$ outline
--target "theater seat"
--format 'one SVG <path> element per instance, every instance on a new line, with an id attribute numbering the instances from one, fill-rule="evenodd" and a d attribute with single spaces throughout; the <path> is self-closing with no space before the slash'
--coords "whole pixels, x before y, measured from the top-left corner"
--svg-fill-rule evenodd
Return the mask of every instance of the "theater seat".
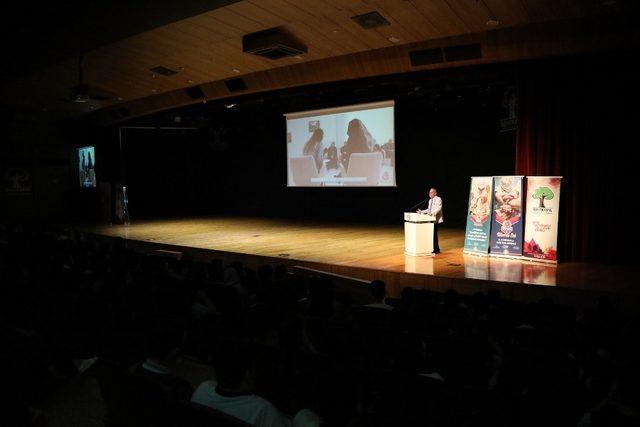
<path id="1" fill-rule="evenodd" d="M 302 156 L 300 157 L 290 157 L 290 162 L 292 177 L 294 185 L 299 186 L 321 186 L 320 182 L 315 183 L 311 182 L 311 178 L 316 178 L 320 176 L 317 170 L 313 156 Z"/>
<path id="2" fill-rule="evenodd" d="M 350 185 L 357 186 L 374 186 L 379 184 L 381 172 L 383 156 L 381 152 L 374 152 L 372 153 L 354 153 L 350 155 L 348 170 L 346 176 L 349 177 L 365 177 L 367 181 L 355 183 L 350 183 Z"/>

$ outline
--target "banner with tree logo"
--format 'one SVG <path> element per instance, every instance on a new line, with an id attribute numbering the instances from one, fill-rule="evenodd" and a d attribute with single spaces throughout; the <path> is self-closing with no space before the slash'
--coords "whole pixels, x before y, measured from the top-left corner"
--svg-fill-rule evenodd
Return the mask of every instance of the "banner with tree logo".
<path id="1" fill-rule="evenodd" d="M 550 262 L 557 262 L 557 247 L 558 217 L 560 198 L 561 177 L 557 176 L 549 177 L 534 177 L 528 176 L 527 181 L 526 210 L 525 239 L 523 253 L 525 257 Z"/>
<path id="2" fill-rule="evenodd" d="M 482 253 L 487 254 L 489 250 L 489 237 L 491 224 L 492 190 L 492 177 L 471 177 L 471 182 L 464 246 L 464 252 L 471 253 Z"/>
<path id="3" fill-rule="evenodd" d="M 500 256 L 517 257 L 522 256 L 523 223 L 522 218 L 523 176 L 498 176 L 493 178 L 494 180 L 491 239 L 490 251 L 492 256 L 496 255 Z"/>

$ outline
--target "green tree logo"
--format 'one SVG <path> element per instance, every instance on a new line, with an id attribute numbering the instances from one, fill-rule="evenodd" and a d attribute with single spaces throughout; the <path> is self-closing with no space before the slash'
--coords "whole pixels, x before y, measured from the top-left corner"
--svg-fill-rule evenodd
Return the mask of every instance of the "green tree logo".
<path id="1" fill-rule="evenodd" d="M 537 189 L 536 190 L 532 196 L 535 199 L 539 199 L 539 207 L 541 208 L 545 208 L 544 201 L 546 200 L 550 200 L 554 198 L 554 193 L 547 187 L 541 187 Z"/>

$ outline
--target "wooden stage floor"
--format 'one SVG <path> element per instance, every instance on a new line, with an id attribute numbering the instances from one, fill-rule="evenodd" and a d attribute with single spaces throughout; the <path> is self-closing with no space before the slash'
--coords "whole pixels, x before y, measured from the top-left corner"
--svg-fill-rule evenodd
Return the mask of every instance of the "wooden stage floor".
<path id="1" fill-rule="evenodd" d="M 215 218 L 172 219 L 137 222 L 127 227 L 105 225 L 81 227 L 83 231 L 106 236 L 126 238 L 134 243 L 174 248 L 187 252 L 192 249 L 211 251 L 212 257 L 223 254 L 240 257 L 244 260 L 249 256 L 257 257 L 263 262 L 277 262 L 289 265 L 300 265 L 333 273 L 365 279 L 381 278 L 388 282 L 392 294 L 397 294 L 403 286 L 414 286 L 440 291 L 452 286 L 466 294 L 497 287 L 509 297 L 529 299 L 549 296 L 558 297 L 558 290 L 563 290 L 563 300 L 569 298 L 567 292 L 575 291 L 589 297 L 603 293 L 620 298 L 632 296 L 634 301 L 640 299 L 640 288 L 632 268 L 579 263 L 562 263 L 556 266 L 532 262 L 484 257 L 462 254 L 464 230 L 442 228 L 440 234 L 441 254 L 434 257 L 414 257 L 404 255 L 404 238 L 402 221 L 395 225 L 382 225 L 292 221 L 283 219 L 213 217 Z M 575 294 L 568 299 L 581 297 Z"/>

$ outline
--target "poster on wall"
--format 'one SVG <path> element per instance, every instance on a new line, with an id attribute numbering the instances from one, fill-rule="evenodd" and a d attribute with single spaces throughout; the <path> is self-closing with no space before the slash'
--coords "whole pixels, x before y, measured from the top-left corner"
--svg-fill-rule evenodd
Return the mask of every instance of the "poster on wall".
<path id="1" fill-rule="evenodd" d="M 557 247 L 558 217 L 560 198 L 561 176 L 543 177 L 529 176 L 527 180 L 526 207 L 526 221 L 523 253 L 524 257 L 547 262 L 557 262 Z"/>
<path id="2" fill-rule="evenodd" d="M 471 182 L 465 235 L 464 248 L 464 253 L 487 254 L 489 250 L 489 239 L 491 223 L 492 191 L 492 177 L 471 177 Z"/>
<path id="3" fill-rule="evenodd" d="M 5 168 L 2 178 L 2 187 L 3 193 L 15 195 L 30 195 L 32 188 L 30 168 L 19 166 L 10 166 Z"/>
<path id="4" fill-rule="evenodd" d="M 97 185 L 95 169 L 95 148 L 92 146 L 77 148 L 78 160 L 79 182 L 81 187 L 86 188 L 95 188 Z"/>
<path id="5" fill-rule="evenodd" d="M 518 257 L 522 255 L 523 228 L 522 213 L 522 198 L 523 176 L 498 176 L 493 178 L 493 201 L 491 233 L 491 242 L 490 249 L 491 255 L 498 256 Z"/>

